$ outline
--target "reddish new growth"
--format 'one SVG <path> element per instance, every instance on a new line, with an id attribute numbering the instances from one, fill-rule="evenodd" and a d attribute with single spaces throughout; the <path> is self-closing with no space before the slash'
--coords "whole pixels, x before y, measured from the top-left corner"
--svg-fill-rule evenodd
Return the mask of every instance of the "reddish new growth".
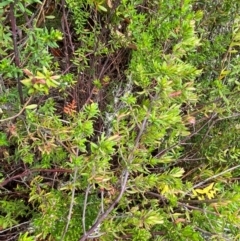
<path id="1" fill-rule="evenodd" d="M 73 116 L 76 112 L 77 107 L 75 99 L 73 99 L 71 103 L 70 103 L 65 106 L 64 107 L 63 112 L 68 115 Z"/>

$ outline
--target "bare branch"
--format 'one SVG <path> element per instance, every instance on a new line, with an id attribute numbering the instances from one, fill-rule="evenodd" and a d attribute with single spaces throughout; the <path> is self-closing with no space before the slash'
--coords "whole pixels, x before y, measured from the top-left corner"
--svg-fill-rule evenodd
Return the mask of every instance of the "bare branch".
<path id="1" fill-rule="evenodd" d="M 185 196 L 191 193 L 192 191 L 193 190 L 198 187 L 199 187 L 208 182 L 220 176 L 224 175 L 224 174 L 232 171 L 238 168 L 240 168 L 240 165 L 236 165 L 238 166 L 235 166 L 219 173 L 210 177 L 195 185 L 182 195 Z"/>
<path id="2" fill-rule="evenodd" d="M 85 235 L 86 233 L 85 221 L 86 213 L 87 203 L 89 192 L 91 187 L 89 183 L 89 185 L 87 187 L 85 194 L 84 204 L 83 208 L 82 221 L 83 231 Z"/>
<path id="3" fill-rule="evenodd" d="M 74 204 L 74 200 L 76 187 L 75 188 L 76 182 L 78 169 L 79 168 L 75 167 L 73 180 L 73 184 L 72 191 L 71 200 L 70 204 L 69 211 L 67 219 L 67 223 L 64 230 L 62 234 L 61 240 L 64 240 L 66 234 L 71 220 L 72 212 Z"/>
<path id="4" fill-rule="evenodd" d="M 23 107 L 20 111 L 20 112 L 13 116 L 5 119 L 0 120 L 0 122 L 4 122 L 7 121 L 14 119 L 19 116 L 23 113 L 27 106 L 30 102 L 32 98 L 32 95 L 26 103 L 25 103 Z"/>
<path id="5" fill-rule="evenodd" d="M 128 178 L 130 174 L 128 169 L 127 168 L 123 170 L 122 175 L 121 188 L 120 192 L 117 197 L 109 207 L 96 221 L 93 225 L 79 240 L 79 241 L 83 241 L 87 239 L 96 229 L 103 220 L 106 219 L 111 212 L 116 206 L 119 202 L 124 194 L 124 193 L 126 189 Z M 148 118 L 149 118 L 150 108 L 146 114 L 146 116 L 143 121 L 137 137 L 136 138 L 134 146 L 130 154 L 129 154 L 127 163 L 130 164 L 131 164 L 133 159 L 136 148 L 138 148 L 140 139 L 145 130 L 146 130 Z"/>
<path id="6" fill-rule="evenodd" d="M 13 41 L 14 51 L 14 55 L 15 63 L 17 67 L 20 67 L 19 50 L 18 52 L 17 41 L 17 30 L 16 19 L 14 13 L 15 3 L 11 3 L 10 6 L 10 16 L 12 31 Z M 18 92 L 19 96 L 21 105 L 23 105 L 24 102 L 23 97 L 22 86 L 18 75 L 17 77 Z"/>

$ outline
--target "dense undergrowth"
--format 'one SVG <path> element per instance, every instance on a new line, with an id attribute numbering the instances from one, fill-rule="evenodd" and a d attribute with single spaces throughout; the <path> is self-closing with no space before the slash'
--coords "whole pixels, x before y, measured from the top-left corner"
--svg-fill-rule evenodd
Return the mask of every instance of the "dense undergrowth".
<path id="1" fill-rule="evenodd" d="M 166 1 L 130 0 L 115 1 L 107 0 L 63 0 L 59 1 L 15 0 L 4 0 L 0 5 L 0 173 L 0 240 L 38 241 L 43 240 L 64 240 L 68 241 L 87 240 L 170 240 L 239 240 L 240 187 L 238 182 L 240 169 L 239 122 L 239 56 L 240 34 L 239 1 L 223 0 L 219 1 L 173 0 Z"/>

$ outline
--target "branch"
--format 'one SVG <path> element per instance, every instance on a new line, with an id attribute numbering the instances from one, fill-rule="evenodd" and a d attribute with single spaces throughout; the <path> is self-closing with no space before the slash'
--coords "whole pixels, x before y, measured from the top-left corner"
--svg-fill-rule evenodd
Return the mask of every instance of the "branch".
<path id="1" fill-rule="evenodd" d="M 75 187 L 77 176 L 78 168 L 75 167 L 73 180 L 73 184 L 72 191 L 71 200 L 70 204 L 69 211 L 67 219 L 67 223 L 64 230 L 62 234 L 61 240 L 64 240 L 66 234 L 71 220 L 72 212 L 74 204 L 74 200 L 76 187 Z"/>
<path id="2" fill-rule="evenodd" d="M 13 41 L 14 53 L 14 57 L 16 66 L 20 68 L 20 63 L 19 54 L 17 46 L 17 30 L 16 19 L 14 13 L 14 11 L 15 3 L 11 3 L 10 6 L 10 19 L 12 31 Z M 23 97 L 22 87 L 18 74 L 17 75 L 17 83 L 19 96 L 21 105 L 23 105 L 24 102 Z"/>
<path id="3" fill-rule="evenodd" d="M 31 173 L 30 170 L 25 170 L 23 173 L 16 175 L 7 179 L 0 183 L 0 188 L 6 185 L 11 181 L 17 178 L 20 178 L 26 176 Z"/>
<path id="4" fill-rule="evenodd" d="M 29 169 L 24 171 L 24 172 L 6 179 L 0 183 L 0 188 L 3 187 L 13 180 L 19 178 L 26 176 L 31 173 L 36 172 L 57 172 L 72 173 L 73 171 L 71 170 L 58 168 L 56 169 L 48 169 L 40 168 L 36 168 L 34 169 Z"/>
<path id="5" fill-rule="evenodd" d="M 2 122 L 8 121 L 14 119 L 22 114 L 30 102 L 32 98 L 32 95 L 26 103 L 25 103 L 23 107 L 20 111 L 20 112 L 13 116 L 5 119 L 0 120 L 0 124 Z"/>
<path id="6" fill-rule="evenodd" d="M 86 190 L 85 195 L 83 210 L 82 219 L 83 231 L 85 235 L 86 232 L 85 221 L 86 211 L 87 205 L 87 201 L 89 193 L 91 187 L 89 183 L 88 186 Z"/>
<path id="7" fill-rule="evenodd" d="M 199 183 L 195 185 L 182 195 L 185 196 L 191 193 L 192 191 L 193 190 L 198 187 L 199 187 L 208 182 L 218 177 L 223 175 L 228 172 L 230 172 L 240 167 L 240 165 L 236 165 L 238 166 L 235 166 L 219 173 L 210 177 Z"/>
<path id="8" fill-rule="evenodd" d="M 154 156 L 154 158 L 158 158 L 165 154 L 168 151 L 172 150 L 173 148 L 182 144 L 188 140 L 192 137 L 196 135 L 198 133 L 210 122 L 215 118 L 217 114 L 213 114 L 209 120 L 205 123 L 197 130 L 195 131 L 191 134 L 182 140 L 175 144 L 174 144 L 168 148 L 167 148 L 163 150 L 162 150 Z"/>
<path id="9" fill-rule="evenodd" d="M 4 233 L 8 231 L 13 231 L 11 230 L 19 227 L 20 227 L 24 225 L 26 225 L 30 224 L 30 221 L 26 221 L 26 222 L 21 223 L 11 227 L 1 230 L 0 229 L 0 234 Z"/>
<path id="10" fill-rule="evenodd" d="M 129 175 L 130 174 L 128 169 L 127 168 L 123 170 L 122 175 L 121 188 L 120 192 L 117 197 L 105 212 L 101 215 L 100 216 L 90 229 L 78 240 L 80 241 L 85 241 L 97 228 L 102 221 L 108 217 L 108 216 L 119 202 L 121 199 L 126 189 L 126 187 Z M 134 146 L 130 153 L 128 157 L 128 163 L 131 164 L 134 156 L 134 153 L 136 149 L 139 145 L 139 142 L 142 135 L 146 129 L 150 111 L 150 109 L 149 109 L 142 123 L 137 137 L 136 138 Z"/>
<path id="11" fill-rule="evenodd" d="M 71 36 L 71 34 L 69 34 L 69 31 L 67 35 L 65 32 L 65 30 L 67 23 L 65 8 L 65 0 L 61 0 L 62 9 L 63 13 L 61 20 L 61 25 L 64 36 L 63 38 L 64 48 L 64 53 L 66 60 L 66 69 L 69 70 L 70 63 L 69 58 L 68 50 L 67 41 L 66 37 L 69 36 Z"/>
<path id="12" fill-rule="evenodd" d="M 128 178 L 129 174 L 129 171 L 126 171 L 125 176 L 124 176 L 122 181 L 121 190 L 118 196 L 110 206 L 98 219 L 94 224 L 79 240 L 80 241 L 84 241 L 89 237 L 87 236 L 91 235 L 102 221 L 107 218 L 107 217 L 110 213 L 115 207 L 118 204 L 122 197 L 125 191 Z"/>

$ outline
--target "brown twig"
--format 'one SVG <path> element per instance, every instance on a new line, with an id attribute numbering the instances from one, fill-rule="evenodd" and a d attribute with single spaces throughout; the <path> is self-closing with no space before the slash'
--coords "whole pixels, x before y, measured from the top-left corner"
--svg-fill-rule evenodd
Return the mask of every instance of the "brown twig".
<path id="1" fill-rule="evenodd" d="M 188 204 L 186 203 L 195 204 L 206 204 L 217 203 L 223 200 L 217 199 L 206 199 L 204 200 L 181 200 L 177 202 L 178 206 L 187 207 L 185 208 L 193 209 L 201 211 L 206 212 L 219 216 L 217 213 L 209 211 L 210 210 L 205 210 L 201 208 L 197 207 Z M 145 193 L 147 194 L 157 198 L 161 200 L 167 201 L 167 198 L 163 195 L 149 191 Z"/>
<path id="2" fill-rule="evenodd" d="M 23 173 L 16 175 L 7 179 L 0 183 L 0 188 L 6 185 L 10 182 L 15 179 L 21 178 L 30 174 L 30 170 L 25 170 Z"/>
<path id="3" fill-rule="evenodd" d="M 64 35 L 63 39 L 64 45 L 64 55 L 66 59 L 66 68 L 68 71 L 70 64 L 69 56 L 68 52 L 67 39 L 67 36 L 70 42 L 71 48 L 72 46 L 72 51 L 74 52 L 73 44 L 72 43 L 71 36 L 68 25 L 67 20 L 65 4 L 65 0 L 62 0 L 61 2 L 62 6 L 62 10 L 63 14 L 61 21 L 62 29 Z M 67 30 L 67 34 L 65 33 L 65 29 Z"/>
<path id="4" fill-rule="evenodd" d="M 207 213 L 212 214 L 218 216 L 220 216 L 218 213 L 207 210 L 197 207 L 190 205 L 184 203 L 178 202 L 178 205 L 186 208 L 200 211 L 204 213 L 204 212 Z M 207 201 L 206 199 L 205 201 Z"/>
<path id="5" fill-rule="evenodd" d="M 129 175 L 129 171 L 126 171 L 125 169 L 125 176 L 123 171 L 123 179 L 121 184 L 121 190 L 117 197 L 109 207 L 97 220 L 94 224 L 79 240 L 80 241 L 85 241 L 95 230 L 104 219 L 106 219 L 111 212 L 119 202 L 121 199 L 125 191 L 127 182 Z"/>
<path id="6" fill-rule="evenodd" d="M 12 31 L 13 41 L 14 53 L 14 57 L 16 66 L 20 68 L 20 64 L 19 53 L 17 45 L 17 30 L 16 19 L 14 13 L 15 3 L 11 3 L 10 6 L 10 19 Z M 18 92 L 20 100 L 21 105 L 25 104 L 24 103 L 22 87 L 19 76 L 17 73 L 17 80 Z"/>
<path id="7" fill-rule="evenodd" d="M 67 221 L 66 225 L 62 234 L 61 240 L 64 240 L 66 234 L 68 230 L 72 215 L 73 211 L 74 201 L 75 195 L 76 185 L 75 187 L 76 183 L 77 177 L 78 168 L 76 167 L 75 166 L 73 180 L 72 192 L 70 205 L 68 213 Z"/>
<path id="8" fill-rule="evenodd" d="M 20 112 L 15 115 L 5 119 L 0 120 L 0 123 L 3 122 L 11 120 L 16 118 L 22 114 L 23 113 L 27 106 L 30 102 L 32 98 L 32 95 L 26 103 L 25 103 L 23 107 L 20 111 Z"/>
<path id="9" fill-rule="evenodd" d="M 82 219 L 83 233 L 86 234 L 86 229 L 85 220 L 86 214 L 87 202 L 89 194 L 91 187 L 89 183 L 85 192 L 84 204 L 83 206 Z"/>
<path id="10" fill-rule="evenodd" d="M 130 174 L 128 169 L 126 167 L 122 172 L 121 189 L 117 197 L 108 208 L 96 221 L 93 225 L 79 240 L 80 241 L 85 241 L 97 228 L 102 221 L 108 217 L 108 216 L 116 206 L 119 202 L 124 194 L 125 190 L 126 190 L 128 178 Z M 129 164 L 131 164 L 134 157 L 135 150 L 137 149 L 139 145 L 140 139 L 146 129 L 148 121 L 150 111 L 151 107 L 146 114 L 146 116 L 143 121 L 142 123 L 137 137 L 136 137 L 134 146 L 131 151 L 127 159 L 129 160 L 125 161 Z"/>
<path id="11" fill-rule="evenodd" d="M 213 116 L 197 130 L 195 131 L 191 134 L 182 140 L 181 139 L 178 143 L 174 144 L 168 148 L 162 150 L 155 155 L 154 158 L 158 158 L 165 154 L 167 152 L 171 150 L 175 147 L 181 145 L 183 143 L 184 143 L 192 137 L 199 133 L 215 116 L 215 115 L 216 114 L 212 115 Z"/>
<path id="12" fill-rule="evenodd" d="M 20 178 L 21 178 L 30 174 L 30 173 L 37 172 L 57 172 L 70 173 L 74 172 L 72 170 L 64 169 L 48 169 L 40 168 L 37 168 L 33 169 L 28 169 L 24 171 L 24 172 L 14 176 L 10 177 L 6 179 L 2 182 L 0 184 L 0 188 L 3 187 L 13 180 Z"/>
<path id="13" fill-rule="evenodd" d="M 212 176 L 211 176 L 208 178 L 196 184 L 183 194 L 183 196 L 185 196 L 192 192 L 193 189 L 194 191 L 194 189 L 199 187 L 210 181 L 211 181 L 218 177 L 223 175 L 236 169 L 240 168 L 240 165 L 235 165 L 237 166 L 232 167 L 221 172 Z"/>

